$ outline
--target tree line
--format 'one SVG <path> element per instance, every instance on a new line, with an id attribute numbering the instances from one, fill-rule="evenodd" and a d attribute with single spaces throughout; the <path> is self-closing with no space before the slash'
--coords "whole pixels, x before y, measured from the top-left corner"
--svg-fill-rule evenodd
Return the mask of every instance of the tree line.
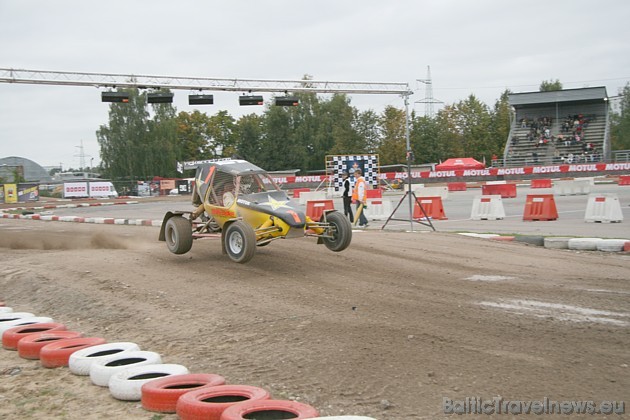
<path id="1" fill-rule="evenodd" d="M 129 103 L 111 103 L 109 113 L 109 123 L 98 128 L 97 137 L 100 146 L 101 168 L 104 176 L 117 180 L 149 179 L 155 176 L 169 177 L 180 176 L 176 171 L 176 162 L 238 156 L 268 170 L 298 169 L 303 172 L 321 170 L 325 167 L 325 155 L 378 153 L 381 165 L 406 163 L 406 110 L 389 105 L 380 114 L 371 110 L 361 111 L 354 107 L 347 95 L 320 96 L 314 93 L 296 93 L 300 105 L 293 107 L 267 105 L 261 114 L 249 114 L 236 119 L 223 110 L 211 115 L 198 111 L 178 113 L 172 104 L 146 104 L 146 93 L 135 89 L 125 89 L 129 94 Z M 471 157 L 489 162 L 493 154 L 501 157 L 510 129 L 510 110 L 507 89 L 491 107 L 472 95 L 457 103 L 445 106 L 432 118 L 410 112 L 409 137 L 415 163 L 433 163 L 452 157 Z M 615 149 L 623 148 L 630 149 L 630 106 L 624 106 L 620 114 L 613 119 L 613 144 Z M 541 90 L 562 89 L 561 84 L 557 81 L 541 83 Z M 624 100 L 629 101 L 630 87 L 626 86 Z"/>

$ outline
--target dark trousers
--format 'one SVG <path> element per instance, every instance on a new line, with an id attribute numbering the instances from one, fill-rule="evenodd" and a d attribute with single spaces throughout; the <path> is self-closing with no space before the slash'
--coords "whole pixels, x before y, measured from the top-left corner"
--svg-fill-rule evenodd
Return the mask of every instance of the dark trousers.
<path id="1" fill-rule="evenodd" d="M 365 208 L 363 208 L 359 217 L 359 225 L 367 225 L 368 223 L 368 221 L 365 215 Z M 357 211 L 361 205 L 361 201 L 357 201 L 356 206 Z"/>
<path id="2" fill-rule="evenodd" d="M 344 215 L 349 217 L 350 222 L 354 224 L 354 218 L 352 209 L 351 204 L 351 197 L 347 196 L 343 196 L 344 211 Z"/>

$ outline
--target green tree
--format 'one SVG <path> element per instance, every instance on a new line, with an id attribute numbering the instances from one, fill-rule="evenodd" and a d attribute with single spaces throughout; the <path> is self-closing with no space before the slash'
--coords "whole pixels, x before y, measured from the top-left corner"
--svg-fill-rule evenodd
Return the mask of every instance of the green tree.
<path id="1" fill-rule="evenodd" d="M 262 141 L 264 118 L 256 114 L 250 114 L 241 117 L 237 122 L 235 126 L 234 132 L 237 154 L 244 159 L 260 166 L 260 156 L 262 145 Z"/>
<path id="2" fill-rule="evenodd" d="M 382 142 L 379 124 L 379 116 L 372 110 L 360 112 L 354 108 L 353 128 L 357 134 L 359 143 L 356 147 L 356 151 L 352 150 L 351 153 L 357 153 L 364 152 L 373 154 L 377 152 Z"/>
<path id="3" fill-rule="evenodd" d="M 187 161 L 208 159 L 212 157 L 212 153 L 209 149 L 208 141 L 206 140 L 210 137 L 209 126 L 209 118 L 207 114 L 195 110 L 191 113 L 181 112 L 176 116 L 177 136 L 177 157 L 178 161 Z"/>
<path id="4" fill-rule="evenodd" d="M 491 116 L 490 135 L 490 149 L 486 151 L 485 156 L 490 158 L 492 154 L 495 154 L 501 158 L 507 141 L 509 136 L 511 123 L 510 117 L 511 113 L 508 97 L 510 93 L 510 90 L 505 90 L 496 102 Z"/>
<path id="5" fill-rule="evenodd" d="M 540 86 L 539 89 L 540 92 L 543 92 L 558 91 L 563 89 L 563 86 L 559 79 L 555 79 L 557 80 L 542 81 Z"/>
<path id="6" fill-rule="evenodd" d="M 109 124 L 101 126 L 97 131 L 97 137 L 100 147 L 100 154 L 104 175 L 113 179 L 127 178 L 134 179 L 145 176 L 142 161 L 148 134 L 148 112 L 146 108 L 146 94 L 139 93 L 137 89 L 125 89 L 129 94 L 129 103 L 111 103 L 109 113 Z"/>
<path id="7" fill-rule="evenodd" d="M 623 88 L 621 94 L 622 98 L 621 100 L 620 113 L 613 113 L 611 120 L 611 141 L 613 150 L 630 150 L 630 83 Z"/>
<path id="8" fill-rule="evenodd" d="M 214 158 L 229 157 L 236 153 L 236 138 L 234 134 L 235 128 L 236 127 L 234 118 L 229 115 L 227 111 L 223 110 L 209 118 L 208 125 L 208 132 L 209 136 L 208 141 L 208 147 L 211 153 Z"/>
<path id="9" fill-rule="evenodd" d="M 440 140 L 439 135 L 438 122 L 435 118 L 431 118 L 426 116 L 419 116 L 412 115 L 410 131 L 410 139 L 411 147 L 414 153 L 415 159 L 415 163 L 435 163 L 440 161 L 445 156 L 447 156 L 446 145 Z"/>
<path id="10" fill-rule="evenodd" d="M 385 109 L 380 119 L 380 125 L 382 132 L 382 142 L 378 150 L 380 164 L 384 165 L 401 163 L 406 161 L 406 120 L 405 111 L 388 105 Z"/>

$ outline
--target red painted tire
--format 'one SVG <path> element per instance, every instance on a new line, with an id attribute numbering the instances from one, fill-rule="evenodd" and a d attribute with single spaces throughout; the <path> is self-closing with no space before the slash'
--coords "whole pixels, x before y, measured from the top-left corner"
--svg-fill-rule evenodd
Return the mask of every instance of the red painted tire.
<path id="1" fill-rule="evenodd" d="M 269 392 L 261 388 L 251 386 L 239 385 L 221 385 L 197 390 L 183 394 L 178 400 L 176 406 L 176 414 L 183 420 L 220 420 L 221 415 L 225 410 L 233 405 L 250 400 L 265 400 L 270 398 Z"/>
<path id="2" fill-rule="evenodd" d="M 309 419 L 320 416 L 318 411 L 311 406 L 293 401 L 283 400 L 252 400 L 237 404 L 226 409 L 221 415 L 220 420 L 242 420 L 255 418 L 292 419 Z"/>
<path id="3" fill-rule="evenodd" d="M 182 375 L 174 375 L 163 378 L 150 381 L 143 385 L 141 389 L 141 399 L 142 407 L 149 411 L 168 413 L 175 413 L 177 401 L 180 396 L 191 391 L 225 384 L 225 378 L 219 375 L 213 374 L 186 374 Z"/>
<path id="4" fill-rule="evenodd" d="M 14 327 L 5 331 L 2 336 L 2 347 L 8 350 L 17 350 L 18 343 L 22 338 L 35 333 L 57 331 L 63 331 L 67 330 L 65 325 L 58 323 L 41 323 L 37 324 L 31 324 Z"/>
<path id="5" fill-rule="evenodd" d="M 88 347 L 104 344 L 107 342 L 104 338 L 98 337 L 79 337 L 61 340 L 48 344 L 41 348 L 40 355 L 40 360 L 43 367 L 50 368 L 68 366 L 70 356 L 75 352 Z"/>
<path id="6" fill-rule="evenodd" d="M 39 359 L 41 349 L 45 346 L 52 343 L 53 341 L 81 337 L 82 333 L 74 331 L 54 331 L 50 332 L 44 332 L 32 334 L 21 339 L 18 343 L 18 355 L 23 358 L 28 359 Z"/>

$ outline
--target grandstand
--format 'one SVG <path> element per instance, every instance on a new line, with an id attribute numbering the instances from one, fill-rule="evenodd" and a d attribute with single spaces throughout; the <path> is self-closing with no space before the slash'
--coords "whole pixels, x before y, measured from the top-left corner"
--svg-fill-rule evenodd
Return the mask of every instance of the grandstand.
<path id="1" fill-rule="evenodd" d="M 508 100 L 513 110 L 510 133 L 505 147 L 502 166 L 510 167 L 546 165 L 569 163 L 591 163 L 609 160 L 611 154 L 608 100 L 605 86 L 544 92 L 531 92 L 510 94 Z"/>

